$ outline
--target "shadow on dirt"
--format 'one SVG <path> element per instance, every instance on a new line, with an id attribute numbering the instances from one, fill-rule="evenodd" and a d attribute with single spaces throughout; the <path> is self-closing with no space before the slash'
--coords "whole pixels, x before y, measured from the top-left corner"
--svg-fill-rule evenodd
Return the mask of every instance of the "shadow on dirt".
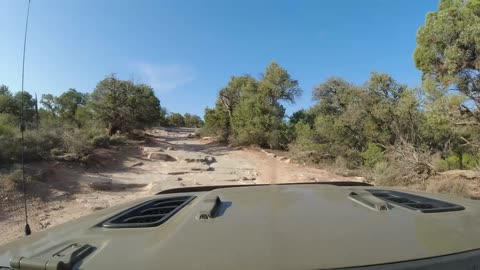
<path id="1" fill-rule="evenodd" d="M 96 190 L 114 192 L 132 188 L 145 188 L 145 183 L 130 183 L 126 184 L 113 182 L 109 174 L 121 172 L 130 172 L 134 174 L 141 174 L 149 171 L 142 168 L 145 163 L 150 162 L 143 151 L 143 147 L 157 147 L 161 150 L 171 149 L 175 151 L 179 150 L 196 154 L 202 154 L 216 157 L 228 154 L 234 149 L 226 145 L 215 142 L 207 142 L 197 138 L 191 138 L 195 129 L 179 128 L 162 129 L 153 130 L 127 145 L 95 149 L 87 162 L 45 161 L 28 163 L 26 167 L 27 188 L 27 197 L 47 202 L 54 202 L 74 198 L 74 194 L 90 192 Z M 13 207 L 16 201 L 21 200 L 21 194 L 23 187 L 23 183 L 18 183 L 18 178 L 15 183 L 9 187 L 0 186 L 0 197 L 7 203 L 6 197 Z M 1 172 L 0 177 L 4 177 L 9 174 Z M 15 171 L 14 167 L 11 171 Z"/>

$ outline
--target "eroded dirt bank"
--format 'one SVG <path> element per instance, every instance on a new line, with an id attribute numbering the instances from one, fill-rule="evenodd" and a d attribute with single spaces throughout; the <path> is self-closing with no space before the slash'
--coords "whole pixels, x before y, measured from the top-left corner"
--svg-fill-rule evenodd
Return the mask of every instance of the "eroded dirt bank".
<path id="1" fill-rule="evenodd" d="M 298 182 L 329 181 L 360 181 L 355 177 L 342 177 L 324 170 L 293 164 L 289 159 L 252 148 L 234 148 L 218 144 L 209 140 L 191 138 L 192 129 L 154 129 L 148 132 L 147 142 L 115 149 L 97 149 L 90 165 L 85 166 L 77 163 L 46 162 L 27 164 L 30 170 L 42 171 L 42 181 L 31 182 L 28 186 L 28 198 L 29 222 L 34 232 L 129 200 L 153 194 L 165 189 L 188 186 Z M 9 191 L 0 190 L 0 226 L 2 233 L 0 237 L 0 245 L 23 235 L 24 214 L 21 193 Z"/>

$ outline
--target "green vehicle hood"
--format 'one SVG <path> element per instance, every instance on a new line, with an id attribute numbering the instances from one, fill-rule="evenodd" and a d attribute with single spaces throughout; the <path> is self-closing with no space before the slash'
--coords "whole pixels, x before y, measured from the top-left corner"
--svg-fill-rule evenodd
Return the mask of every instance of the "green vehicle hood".
<path id="1" fill-rule="evenodd" d="M 394 205 L 387 211 L 375 211 L 349 198 L 349 194 L 375 188 L 325 185 L 251 186 L 217 189 L 212 191 L 157 195 L 106 209 L 67 223 L 38 232 L 0 247 L 0 266 L 10 266 L 9 259 L 14 256 L 28 257 L 39 257 L 48 252 L 58 250 L 73 243 L 88 244 L 94 248 L 93 252 L 81 261 L 78 269 L 326 269 L 372 265 L 430 258 L 480 249 L 480 203 L 476 201 L 415 192 L 406 192 L 461 205 L 466 208 L 460 211 L 433 213 L 423 213 Z M 105 228 L 98 225 L 111 217 L 132 207 L 155 198 L 182 196 L 191 194 L 196 197 L 164 223 L 158 226 L 142 228 Z M 205 206 L 205 199 L 216 195 L 223 201 L 218 217 L 204 220 L 198 219 L 198 214 Z"/>

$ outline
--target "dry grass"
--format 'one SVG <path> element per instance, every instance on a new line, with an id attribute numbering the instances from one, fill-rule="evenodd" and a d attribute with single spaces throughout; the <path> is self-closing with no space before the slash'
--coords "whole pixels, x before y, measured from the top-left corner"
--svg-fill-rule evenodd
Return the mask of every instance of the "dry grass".
<path id="1" fill-rule="evenodd" d="M 0 189 L 5 190 L 3 191 L 20 190 L 22 186 L 21 170 L 15 170 L 11 172 L 1 175 L 0 176 Z"/>
<path id="2" fill-rule="evenodd" d="M 469 190 L 467 181 L 463 179 L 456 178 L 452 178 L 447 176 L 442 176 L 440 177 L 436 177 L 429 180 L 426 186 L 426 191 L 434 193 L 446 193 L 461 197 L 468 198 L 473 197 Z"/>

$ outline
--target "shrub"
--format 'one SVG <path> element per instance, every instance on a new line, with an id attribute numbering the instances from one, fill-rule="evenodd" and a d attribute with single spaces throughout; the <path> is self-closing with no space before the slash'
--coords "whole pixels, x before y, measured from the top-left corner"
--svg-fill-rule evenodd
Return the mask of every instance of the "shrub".
<path id="1" fill-rule="evenodd" d="M 36 160 L 50 157 L 50 150 L 62 144 L 63 130 L 58 128 L 50 129 L 40 128 L 36 130 L 26 130 L 24 139 L 25 151 L 25 159 L 30 160 Z"/>
<path id="2" fill-rule="evenodd" d="M 347 169 L 347 161 L 344 157 L 340 156 L 339 156 L 335 158 L 335 166 L 338 170 L 342 170 Z"/>
<path id="3" fill-rule="evenodd" d="M 0 180 L 2 183 L 3 188 L 6 190 L 18 190 L 22 188 L 23 187 L 22 178 L 22 171 L 18 169 L 9 173 L 4 176 Z"/>
<path id="4" fill-rule="evenodd" d="M 100 147 L 107 148 L 110 144 L 110 137 L 107 135 L 98 135 L 100 136 L 96 136 L 91 139 L 91 143 L 93 147 Z"/>
<path id="5" fill-rule="evenodd" d="M 397 186 L 406 184 L 402 181 L 404 174 L 399 167 L 393 166 L 386 161 L 380 161 L 375 164 L 372 170 L 373 177 L 375 185 L 388 186 Z"/>
<path id="6" fill-rule="evenodd" d="M 467 153 L 463 153 L 461 162 L 460 163 L 460 158 L 458 154 L 452 153 L 451 153 L 444 159 L 438 158 L 434 159 L 434 165 L 438 171 L 443 171 L 459 169 L 474 169 L 478 167 L 479 165 L 478 157 L 474 155 Z"/>
<path id="7" fill-rule="evenodd" d="M 145 137 L 145 131 L 140 129 L 135 129 L 131 131 L 130 132 L 128 135 L 129 138 L 134 139 L 144 139 Z"/>
<path id="8" fill-rule="evenodd" d="M 110 144 L 113 145 L 124 145 L 128 142 L 128 138 L 124 135 L 120 134 L 115 134 L 110 137 Z"/>
<path id="9" fill-rule="evenodd" d="M 0 161 L 4 161 L 6 162 L 16 158 L 19 146 L 17 142 L 17 138 L 16 138 L 18 131 L 18 127 L 16 127 L 14 119 L 12 115 L 4 114 L 0 114 Z"/>
<path id="10" fill-rule="evenodd" d="M 432 158 L 432 163 L 435 169 L 439 172 L 441 172 L 449 170 L 449 166 L 447 161 L 440 156 L 440 154 L 435 154 Z"/>
<path id="11" fill-rule="evenodd" d="M 362 166 L 363 160 L 361 153 L 354 149 L 347 149 L 344 153 L 344 157 L 346 160 L 346 167 L 349 169 L 356 169 Z"/>
<path id="12" fill-rule="evenodd" d="M 314 132 L 310 126 L 302 121 L 300 121 L 294 125 L 295 143 L 306 148 L 307 148 L 313 144 L 313 140 Z"/>
<path id="13" fill-rule="evenodd" d="M 449 154 L 445 160 L 447 166 L 449 170 L 458 169 L 460 169 L 460 159 L 458 155 L 454 154 Z"/>
<path id="14" fill-rule="evenodd" d="M 479 157 L 468 153 L 464 153 L 462 156 L 462 162 L 465 169 L 473 169 L 477 168 L 480 164 L 479 163 Z"/>
<path id="15" fill-rule="evenodd" d="M 367 150 L 366 150 L 361 154 L 365 165 L 371 168 L 372 168 L 378 163 L 384 161 L 384 152 L 382 148 L 377 145 L 372 143 L 368 143 Z"/>
<path id="16" fill-rule="evenodd" d="M 83 132 L 80 130 L 75 130 L 71 132 L 65 132 L 63 135 L 63 145 L 65 149 L 65 150 L 78 156 L 81 156 L 88 155 L 91 150 L 92 147 L 88 139 L 88 135 Z"/>
<path id="17" fill-rule="evenodd" d="M 455 178 L 452 179 L 446 178 L 442 179 L 434 179 L 428 183 L 427 188 L 426 186 L 426 191 L 430 192 L 439 193 L 447 193 L 462 197 L 469 198 L 471 197 L 470 192 L 469 194 L 466 181 L 461 179 Z"/>

